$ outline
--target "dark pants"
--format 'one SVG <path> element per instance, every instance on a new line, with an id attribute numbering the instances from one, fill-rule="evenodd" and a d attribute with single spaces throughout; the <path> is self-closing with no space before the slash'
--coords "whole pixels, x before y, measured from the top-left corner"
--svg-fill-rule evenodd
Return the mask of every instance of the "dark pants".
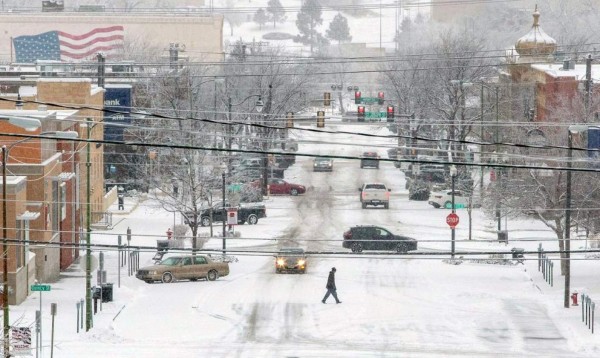
<path id="1" fill-rule="evenodd" d="M 329 296 L 330 295 L 332 295 L 338 303 L 340 302 L 337 296 L 336 289 L 330 289 L 328 288 L 326 293 L 322 301 L 325 302 Z"/>

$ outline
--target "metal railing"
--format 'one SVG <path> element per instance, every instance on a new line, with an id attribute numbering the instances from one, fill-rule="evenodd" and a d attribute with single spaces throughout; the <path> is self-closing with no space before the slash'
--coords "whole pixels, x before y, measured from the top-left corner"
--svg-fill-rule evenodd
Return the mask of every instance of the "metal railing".
<path id="1" fill-rule="evenodd" d="M 553 288 L 553 270 L 554 264 L 549 257 L 545 253 L 540 242 L 538 249 L 538 271 L 541 271 L 545 281 Z"/>
<path id="2" fill-rule="evenodd" d="M 582 322 L 590 329 L 592 334 L 594 333 L 594 324 L 595 308 L 595 304 L 588 295 L 582 294 L 581 296 L 582 318 Z"/>

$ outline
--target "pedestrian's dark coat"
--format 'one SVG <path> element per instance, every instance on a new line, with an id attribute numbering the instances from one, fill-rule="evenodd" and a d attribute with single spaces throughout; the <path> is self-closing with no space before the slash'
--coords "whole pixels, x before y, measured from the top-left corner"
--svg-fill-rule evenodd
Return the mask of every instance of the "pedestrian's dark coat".
<path id="1" fill-rule="evenodd" d="M 329 274 L 327 283 L 326 288 L 336 290 L 335 279 L 334 274 L 335 276 L 335 272 L 332 269 Z"/>

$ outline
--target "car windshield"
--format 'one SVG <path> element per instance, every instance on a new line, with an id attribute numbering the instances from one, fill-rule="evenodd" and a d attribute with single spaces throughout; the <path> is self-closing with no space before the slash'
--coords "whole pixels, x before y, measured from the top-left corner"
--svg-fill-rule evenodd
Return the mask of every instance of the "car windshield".
<path id="1" fill-rule="evenodd" d="M 328 162 L 332 160 L 329 158 L 315 158 L 315 162 Z"/>
<path id="2" fill-rule="evenodd" d="M 365 189 L 370 189 L 385 190 L 386 188 L 384 184 L 367 184 L 365 187 Z"/>
<path id="3" fill-rule="evenodd" d="M 282 256 L 300 256 L 304 254 L 304 250 L 302 249 L 291 248 L 289 249 L 281 249 L 279 255 Z"/>
<path id="4" fill-rule="evenodd" d="M 170 266 L 175 266 L 179 264 L 181 260 L 181 258 L 179 257 L 170 257 L 160 262 L 161 265 Z"/>

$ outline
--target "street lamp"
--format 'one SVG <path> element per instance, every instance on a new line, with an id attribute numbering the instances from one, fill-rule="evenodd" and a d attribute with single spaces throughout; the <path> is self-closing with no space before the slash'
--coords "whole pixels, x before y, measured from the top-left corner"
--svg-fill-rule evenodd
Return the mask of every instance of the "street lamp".
<path id="1" fill-rule="evenodd" d="M 5 356 L 10 356 L 9 332 L 10 328 L 9 317 L 8 288 L 8 256 L 7 221 L 7 162 L 10 150 L 16 145 L 35 138 L 39 138 L 39 136 L 26 138 L 16 141 L 9 146 L 2 146 L 2 170 L 3 200 L 2 204 L 3 212 L 3 243 L 2 247 L 3 267 L 3 290 L 4 312 L 4 348 Z M 73 131 L 51 131 L 49 132 L 43 132 L 38 135 L 42 136 L 45 135 L 51 138 L 64 139 L 73 139 L 78 137 L 78 133 Z M 35 130 L 34 126 L 37 120 L 38 128 L 41 124 L 38 119 L 26 118 L 22 118 L 18 121 L 8 121 L 15 125 L 18 123 L 28 127 L 22 127 L 29 131 Z"/>
<path id="2" fill-rule="evenodd" d="M 226 202 L 226 178 L 227 166 L 223 162 L 221 166 L 222 174 L 222 208 L 223 212 L 222 225 L 222 246 L 223 256 L 225 256 L 226 251 L 226 228 L 227 214 L 225 202 Z"/>
<path id="3" fill-rule="evenodd" d="M 451 197 L 452 213 L 455 214 L 455 178 L 457 175 L 457 169 L 455 165 L 451 165 L 450 169 L 451 183 Z M 451 257 L 454 258 L 455 252 L 455 226 L 451 226 Z"/>

